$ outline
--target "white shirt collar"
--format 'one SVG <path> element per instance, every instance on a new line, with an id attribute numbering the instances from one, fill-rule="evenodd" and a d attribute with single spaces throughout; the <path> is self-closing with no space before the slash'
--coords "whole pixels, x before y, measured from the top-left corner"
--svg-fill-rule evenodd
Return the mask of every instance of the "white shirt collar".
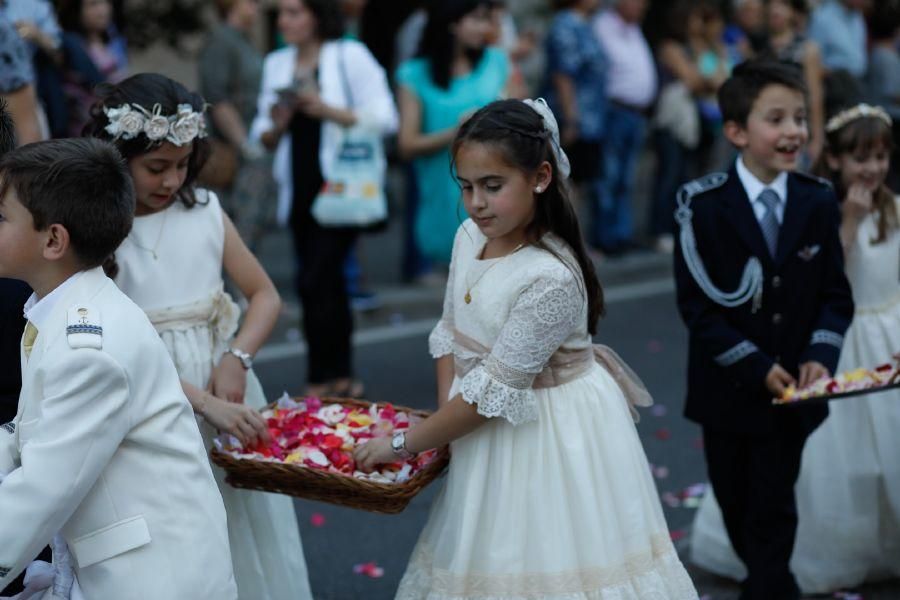
<path id="1" fill-rule="evenodd" d="M 39 332 L 51 314 L 53 309 L 63 295 L 66 289 L 70 287 L 85 271 L 81 271 L 71 276 L 59 285 L 47 295 L 39 299 L 35 293 L 31 295 L 24 305 L 24 314 L 26 319 L 32 322 Z"/>
<path id="2" fill-rule="evenodd" d="M 765 212 L 765 207 L 758 200 L 760 194 L 767 188 L 771 189 L 777 194 L 781 201 L 776 209 L 779 222 L 783 222 L 784 209 L 787 199 L 787 188 L 788 172 L 781 171 L 771 183 L 765 184 L 754 175 L 744 164 L 743 157 L 739 156 L 736 160 L 736 169 L 738 177 L 742 184 L 750 201 L 758 220 Z"/>

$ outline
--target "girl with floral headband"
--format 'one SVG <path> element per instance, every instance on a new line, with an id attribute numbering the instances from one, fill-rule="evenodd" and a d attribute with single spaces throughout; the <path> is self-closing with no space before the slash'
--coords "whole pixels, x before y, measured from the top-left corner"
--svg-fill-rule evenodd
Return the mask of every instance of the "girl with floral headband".
<path id="1" fill-rule="evenodd" d="M 808 440 L 796 489 L 800 516 L 794 562 L 801 585 L 809 592 L 825 592 L 855 586 L 867 580 L 900 576 L 900 448 L 900 391 L 893 391 L 830 404 L 830 416 Z M 846 271 L 853 293 L 856 308 L 853 322 L 846 333 L 837 373 L 888 363 L 900 347 L 900 198 L 885 185 L 893 144 L 891 119 L 883 108 L 861 104 L 838 113 L 827 122 L 825 151 L 817 166 L 819 174 L 831 180 L 841 202 L 841 237 L 845 252 Z"/>
<path id="2" fill-rule="evenodd" d="M 825 593 L 857 586 L 866 581 L 900 576 L 900 444 L 900 390 L 829 403 L 830 415 L 807 440 L 796 488 L 798 527 L 790 566 L 803 593 Z M 900 202 L 885 184 L 892 146 L 891 119 L 882 108 L 861 104 L 835 114 L 825 125 L 825 147 L 816 167 L 817 173 L 831 180 L 842 206 L 841 240 L 844 248 L 846 273 L 852 289 L 855 306 L 854 320 L 845 335 L 836 373 L 874 367 L 891 360 L 900 348 Z M 730 544 L 720 515 L 706 512 L 708 532 L 704 536 L 703 555 L 716 558 L 715 572 L 740 580 L 747 574 Z"/>
<path id="3" fill-rule="evenodd" d="M 204 99 L 173 80 L 158 74 L 138 74 L 112 86 L 102 87 L 85 134 L 113 142 L 126 160 L 132 176 L 137 200 L 133 228 L 107 268 L 121 289 L 146 312 L 169 351 L 181 377 L 184 391 L 199 419 L 201 432 L 208 448 L 218 431 L 230 433 L 245 443 L 268 437 L 266 423 L 257 410 L 266 404 L 262 387 L 251 368 L 252 358 L 270 334 L 282 304 L 275 286 L 242 240 L 213 192 L 195 188 L 196 177 L 208 155 Z M 266 599 L 310 599 L 311 595 L 293 504 L 288 497 L 237 489 L 225 484 L 222 470 L 212 467 L 225 503 L 234 571 L 240 598 Z M 223 269 L 249 302 L 243 324 L 239 327 L 239 308 L 223 290 Z"/>
<path id="4" fill-rule="evenodd" d="M 428 341 L 437 369 L 438 411 L 408 432 L 373 440 L 357 449 L 356 460 L 363 469 L 450 443 L 453 455 L 447 480 L 415 549 L 396 596 L 397 600 L 473 600 L 477 598 L 558 600 L 614 598 L 697 599 L 697 594 L 673 547 L 644 452 L 632 421 L 633 405 L 649 405 L 649 393 L 609 348 L 592 346 L 591 336 L 604 309 L 602 290 L 584 244 L 568 190 L 569 161 L 561 148 L 556 120 L 543 101 L 504 100 L 487 105 L 462 125 L 450 149 L 468 220 L 460 226 L 455 239 L 442 318 Z"/>

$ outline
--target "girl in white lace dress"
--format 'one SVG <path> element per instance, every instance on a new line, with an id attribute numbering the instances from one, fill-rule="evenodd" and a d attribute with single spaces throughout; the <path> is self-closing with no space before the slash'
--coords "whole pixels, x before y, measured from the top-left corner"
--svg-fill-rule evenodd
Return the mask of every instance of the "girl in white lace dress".
<path id="1" fill-rule="evenodd" d="M 822 593 L 855 586 L 867 581 L 900 576 L 900 431 L 900 391 L 892 391 L 830 403 L 830 416 L 810 437 L 804 451 L 800 476 L 797 483 L 798 529 L 791 567 L 804 593 Z M 837 372 L 873 367 L 890 359 L 900 348 L 900 201 L 884 184 L 893 141 L 890 120 L 885 112 L 862 106 L 845 111 L 829 121 L 822 172 L 829 175 L 843 200 L 841 234 L 855 306 L 854 319 L 845 336 Z M 730 545 L 715 497 L 707 496 L 698 511 L 692 536 L 692 560 L 710 571 L 740 580 L 747 573 Z"/>
<path id="2" fill-rule="evenodd" d="M 281 306 L 275 286 L 241 240 L 231 220 L 224 213 L 215 194 L 192 186 L 207 148 L 202 123 L 205 102 L 172 80 L 157 74 L 139 74 L 102 91 L 90 125 L 91 135 L 112 141 L 124 155 L 132 175 L 137 201 L 133 228 L 107 269 L 125 293 L 144 309 L 166 345 L 178 370 L 187 397 L 200 419 L 200 429 L 208 448 L 218 431 L 226 431 L 249 443 L 268 436 L 266 424 L 257 409 L 265 404 L 263 389 L 250 367 L 251 357 L 267 339 Z M 232 559 L 240 600 L 312 599 L 293 503 L 289 497 L 235 489 L 225 483 L 222 469 L 213 467 L 226 508 Z M 243 325 L 238 330 L 239 308 L 223 290 L 223 268 L 249 301 Z M 179 502 L 190 502 L 191 498 L 161 498 L 176 510 Z"/>
<path id="3" fill-rule="evenodd" d="M 374 440 L 356 451 L 362 469 L 450 442 L 452 451 L 450 471 L 396 594 L 401 600 L 517 600 L 522 599 L 589 600 L 697 599 L 697 595 L 674 550 L 622 385 L 638 403 L 649 398 L 609 349 L 600 349 L 598 361 L 590 338 L 603 307 L 602 292 L 580 236 L 578 224 L 566 194 L 567 160 L 559 148 L 556 121 L 543 102 L 508 100 L 487 105 L 462 126 L 452 149 L 467 214 L 471 216 L 456 234 L 443 316 L 429 339 L 430 351 L 437 361 L 439 411 L 404 435 Z"/>

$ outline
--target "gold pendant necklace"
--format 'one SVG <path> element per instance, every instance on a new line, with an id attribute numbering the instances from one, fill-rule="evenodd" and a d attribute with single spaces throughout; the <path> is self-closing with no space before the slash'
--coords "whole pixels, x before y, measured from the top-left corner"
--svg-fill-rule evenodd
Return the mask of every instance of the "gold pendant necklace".
<path id="1" fill-rule="evenodd" d="M 490 270 L 504 259 L 520 250 L 526 244 L 521 243 L 509 253 L 497 259 L 483 271 L 475 281 L 475 282 L 470 285 L 467 284 L 467 290 L 464 299 L 466 305 L 471 304 L 472 300 L 471 291 L 487 273 Z"/>
<path id="2" fill-rule="evenodd" d="M 150 253 L 154 261 L 158 259 L 157 251 L 165 225 L 168 214 L 168 210 L 164 214 L 154 246 L 149 248 L 137 242 L 137 238 L 134 234 L 134 230 L 130 231 L 129 237 L 131 237 L 132 243 L 138 248 Z"/>

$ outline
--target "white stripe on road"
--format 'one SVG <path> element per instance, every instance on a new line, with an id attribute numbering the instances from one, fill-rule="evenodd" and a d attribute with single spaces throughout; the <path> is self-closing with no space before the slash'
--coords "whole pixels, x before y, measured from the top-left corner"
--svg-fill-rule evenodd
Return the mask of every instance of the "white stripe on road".
<path id="1" fill-rule="evenodd" d="M 366 329 L 353 334 L 353 345 L 356 348 L 427 335 L 438 321 L 435 317 L 393 325 L 387 325 Z M 604 290 L 606 303 L 612 304 L 666 294 L 675 290 L 672 278 L 661 278 L 644 282 L 617 286 Z M 254 360 L 256 364 L 264 364 L 305 355 L 307 347 L 304 341 L 268 345 L 259 351 Z"/>

